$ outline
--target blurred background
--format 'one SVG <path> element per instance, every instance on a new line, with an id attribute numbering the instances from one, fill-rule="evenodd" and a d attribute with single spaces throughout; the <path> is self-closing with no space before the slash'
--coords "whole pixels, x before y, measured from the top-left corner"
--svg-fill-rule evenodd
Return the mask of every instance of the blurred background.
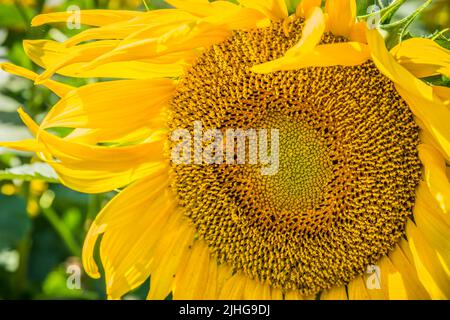
<path id="1" fill-rule="evenodd" d="M 60 185 L 52 169 L 31 154 L 0 148 L 0 299 L 105 299 L 104 279 L 94 280 L 84 275 L 80 262 L 80 253 L 84 237 L 91 222 L 98 212 L 114 194 L 87 195 L 72 191 Z M 22 40 L 44 38 L 62 41 L 80 30 L 69 30 L 65 24 L 30 28 L 30 21 L 36 14 L 57 11 L 66 11 L 72 4 L 84 9 L 102 8 L 138 10 L 142 11 L 168 7 L 163 1 L 119 0 L 112 1 L 96 0 L 75 1 L 53 0 L 0 0 L 0 61 L 8 61 L 39 73 L 43 72 L 27 58 L 22 48 Z M 12 76 L 0 71 L 0 141 L 14 141 L 31 137 L 15 112 L 20 105 L 39 122 L 58 99 L 50 91 L 40 87 L 35 87 L 31 81 Z M 386 22 L 405 21 L 401 26 L 408 24 L 408 32 L 405 37 L 413 36 L 430 37 L 449 49 L 450 0 L 434 0 L 412 20 L 408 20 L 425 1 L 417 0 L 406 0 L 400 9 Z M 389 6 L 392 0 L 358 0 L 358 15 L 366 15 L 368 6 L 376 4 L 381 8 Z M 144 299 L 148 288 L 148 283 L 125 297 L 129 299 Z M 55 76 L 57 80 L 75 86 L 98 80 L 71 79 Z M 398 31 L 398 24 L 385 28 L 392 33 L 386 38 L 389 46 L 394 45 L 396 40 L 390 36 Z M 449 86 L 449 78 L 435 77 L 426 81 Z M 298 0 L 287 0 L 291 11 L 295 10 Z"/>

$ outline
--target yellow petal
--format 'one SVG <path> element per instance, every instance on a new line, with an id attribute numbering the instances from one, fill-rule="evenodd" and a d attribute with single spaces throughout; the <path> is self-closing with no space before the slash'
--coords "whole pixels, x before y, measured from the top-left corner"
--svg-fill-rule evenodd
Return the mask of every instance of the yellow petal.
<path id="1" fill-rule="evenodd" d="M 182 212 L 179 212 L 180 219 L 174 221 L 173 227 L 169 227 L 167 231 L 162 234 L 154 254 L 154 265 L 151 272 L 151 281 L 150 290 L 146 299 L 157 300 L 164 300 L 174 288 L 174 279 L 181 266 L 189 257 L 194 240 L 195 229 L 182 219 Z"/>
<path id="2" fill-rule="evenodd" d="M 85 62 L 89 61 L 100 55 L 113 49 L 119 43 L 116 41 L 110 41 L 94 42 L 82 45 L 69 49 L 66 48 L 61 44 L 57 42 L 49 40 L 27 40 L 23 43 L 25 52 L 31 60 L 40 66 L 46 69 L 43 74 L 36 78 L 35 82 L 38 84 L 43 82 L 52 76 L 56 71 L 74 63 Z"/>
<path id="3" fill-rule="evenodd" d="M 384 289 L 385 294 L 381 294 L 375 298 L 372 295 L 373 292 L 376 292 L 376 290 L 368 290 L 369 295 L 371 295 L 372 299 L 378 299 L 401 300 L 408 300 L 407 290 L 401 274 L 398 272 L 387 257 L 384 257 L 379 261 L 381 273 L 381 284 Z"/>
<path id="4" fill-rule="evenodd" d="M 266 284 L 258 282 L 260 289 L 259 288 L 260 293 L 260 299 L 263 300 L 271 300 L 272 296 L 272 294 L 270 286 Z"/>
<path id="5" fill-rule="evenodd" d="M 367 27 L 367 23 L 365 21 L 361 21 L 354 24 L 350 32 L 349 37 L 350 40 L 362 43 L 367 43 L 366 31 Z"/>
<path id="6" fill-rule="evenodd" d="M 318 7 L 313 7 L 308 13 L 309 15 L 307 16 L 300 41 L 293 47 L 288 50 L 285 54 L 286 57 L 300 57 L 312 51 L 317 45 L 320 41 L 322 37 L 325 30 L 325 23 L 324 16 L 322 10 Z"/>
<path id="7" fill-rule="evenodd" d="M 403 253 L 403 256 L 406 257 L 407 261 L 414 267 L 414 259 L 410 249 L 408 241 L 403 238 L 402 237 L 398 243 L 402 253 Z"/>
<path id="8" fill-rule="evenodd" d="M 96 263 L 94 259 L 94 250 L 98 237 L 107 230 L 112 230 L 112 232 L 117 232 L 123 222 L 128 226 L 132 223 L 135 223 L 134 219 L 141 215 L 143 210 L 154 201 L 154 199 L 162 194 L 165 186 L 167 185 L 166 170 L 160 170 L 131 185 L 111 200 L 97 216 L 95 220 L 90 227 L 84 243 L 82 255 L 84 268 L 88 275 L 95 278 L 99 278 L 100 274 Z M 135 227 L 142 227 L 142 225 L 138 225 Z"/>
<path id="9" fill-rule="evenodd" d="M 271 300 L 283 300 L 283 293 L 281 289 L 277 288 L 271 288 Z"/>
<path id="10" fill-rule="evenodd" d="M 153 119 L 149 119 L 149 121 L 146 125 L 130 131 L 130 128 L 106 128 L 94 129 L 76 128 L 68 135 L 64 139 L 68 141 L 84 144 L 93 145 L 132 145 L 146 140 L 155 134 L 159 134 L 162 128 L 167 127 L 167 120 L 163 112 L 161 116 Z"/>
<path id="11" fill-rule="evenodd" d="M 111 10 L 81 10 L 79 16 L 81 24 L 95 26 L 101 26 L 114 23 L 125 20 L 129 20 L 140 16 L 144 14 L 143 12 L 135 11 Z M 36 27 L 44 24 L 53 23 L 66 23 L 72 18 L 76 18 L 73 12 L 57 12 L 53 13 L 42 14 L 37 16 L 32 20 L 32 26 Z"/>
<path id="12" fill-rule="evenodd" d="M 207 283 L 208 283 L 210 254 L 209 249 L 205 243 L 201 240 L 195 242 L 191 250 L 189 258 L 185 261 L 180 269 L 176 274 L 175 279 L 175 284 L 173 292 L 173 298 L 176 300 L 196 300 L 203 299 Z"/>
<path id="13" fill-rule="evenodd" d="M 245 8 L 227 1 L 217 1 L 211 2 L 203 0 L 168 0 L 167 2 L 175 7 L 201 18 L 201 22 L 207 22 L 221 27 L 226 26 L 229 30 L 242 29 L 248 29 L 266 25 L 266 18 L 263 13 L 255 9 L 249 8 Z"/>
<path id="14" fill-rule="evenodd" d="M 206 48 L 227 38 L 232 33 L 228 28 L 219 28 L 213 24 L 205 23 L 200 23 L 195 25 L 189 24 L 182 25 L 158 38 L 154 38 L 134 41 L 124 42 L 112 50 L 98 56 L 90 63 L 83 67 L 82 71 L 87 71 L 98 67 L 103 64 L 107 63 L 163 57 L 187 52 L 192 55 L 192 50 L 200 48 Z"/>
<path id="15" fill-rule="evenodd" d="M 407 103 L 413 114 L 418 118 L 418 123 L 421 127 L 429 132 L 444 153 L 443 155 L 446 159 L 450 159 L 450 126 L 448 125 L 450 118 L 450 109 L 445 104 L 441 102 L 437 96 L 432 97 L 432 101 L 427 99 L 422 95 L 420 96 L 415 94 L 414 92 L 408 91 L 396 84 L 396 88 L 398 92 Z"/>
<path id="16" fill-rule="evenodd" d="M 168 79 L 154 79 L 152 80 L 132 80 L 112 81 L 96 83 L 81 87 L 73 91 L 58 102 L 50 111 L 44 119 L 41 125 L 43 129 L 54 127 L 87 128 L 122 128 L 132 131 L 142 126 L 145 126 L 149 119 L 155 116 L 160 112 L 162 107 L 166 106 L 175 89 L 175 82 Z"/>
<path id="17" fill-rule="evenodd" d="M 370 59 L 370 52 L 367 45 L 357 42 L 344 42 L 342 43 L 326 44 L 317 46 L 313 51 L 304 57 L 305 61 L 301 65 L 308 66 L 332 66 L 336 65 L 347 66 L 351 66 L 360 65 Z"/>
<path id="18" fill-rule="evenodd" d="M 63 75 L 80 78 L 107 78 L 130 79 L 136 79 L 169 78 L 176 78 L 182 76 L 190 65 L 195 57 L 192 53 L 183 53 L 183 57 L 172 55 L 174 59 L 173 62 L 167 63 L 160 63 L 155 59 L 150 59 L 146 61 L 142 60 L 121 61 L 102 64 L 95 67 L 96 68 L 84 69 L 87 63 L 74 63 L 57 71 L 58 73 Z"/>
<path id="19" fill-rule="evenodd" d="M 309 14 L 310 10 L 311 10 L 315 7 L 321 8 L 321 0 L 301 0 L 296 9 L 296 14 L 299 18 L 300 17 L 306 18 Z"/>
<path id="20" fill-rule="evenodd" d="M 438 74 L 442 74 L 448 77 L 450 76 L 450 51 L 439 45 L 434 41 L 430 39 L 420 38 L 412 38 L 401 42 L 391 50 L 391 53 L 398 62 L 416 77 L 426 77 Z"/>
<path id="21" fill-rule="evenodd" d="M 207 0 L 166 0 L 166 2 L 176 8 L 190 13 L 200 17 L 205 17 L 215 15 L 220 12 L 225 13 L 228 11 L 237 9 L 239 7 L 231 2 L 225 1 L 216 1 L 211 3 Z"/>
<path id="22" fill-rule="evenodd" d="M 376 265 L 379 269 L 379 288 L 368 288 L 367 291 L 372 300 L 386 300 L 405 300 L 430 299 L 426 291 L 421 284 L 419 279 L 417 278 L 415 269 L 404 256 L 400 247 L 396 247 L 389 255 L 389 257 L 385 256 L 378 261 Z"/>
<path id="23" fill-rule="evenodd" d="M 447 107 L 450 107 L 450 87 L 440 86 L 434 86 L 432 87 L 434 92 L 444 103 Z"/>
<path id="24" fill-rule="evenodd" d="M 238 7 L 238 9 L 222 12 L 215 15 L 206 17 L 201 20 L 203 22 L 209 23 L 221 28 L 225 27 L 225 29 L 234 30 L 246 30 L 258 28 L 267 27 L 270 25 L 270 19 L 266 18 L 263 13 L 255 9 Z M 217 3 L 216 1 L 211 4 Z"/>
<path id="25" fill-rule="evenodd" d="M 10 142 L 12 141 L 0 141 L 0 146 L 3 147 L 17 150 L 21 151 L 32 152 L 43 152 L 44 150 L 43 146 L 35 141 L 36 140 L 25 140 Z"/>
<path id="26" fill-rule="evenodd" d="M 106 286 L 106 291 L 109 296 L 115 299 L 121 298 L 125 294 L 136 288 L 150 277 L 152 263 L 154 259 L 153 254 L 155 245 L 158 241 L 160 236 L 164 231 L 168 220 L 173 212 L 174 206 L 170 197 L 165 197 L 166 192 L 152 203 L 142 204 L 144 209 L 140 211 L 141 215 L 134 216 L 132 225 L 127 225 L 122 222 L 118 230 L 106 230 L 102 238 L 100 246 L 100 256 L 105 270 Z M 130 209 L 130 205 L 122 203 L 122 206 L 126 206 Z"/>
<path id="27" fill-rule="evenodd" d="M 310 67 L 324 67 L 340 65 L 345 66 L 353 66 L 362 64 L 370 58 L 370 51 L 367 45 L 356 42 L 343 42 L 316 46 L 313 51 L 301 57 L 285 57 L 266 63 L 252 67 L 252 71 L 258 73 L 268 73 L 283 70 L 292 70 Z"/>
<path id="28" fill-rule="evenodd" d="M 346 287 L 342 285 L 343 286 L 338 286 L 331 288 L 333 289 L 326 290 L 321 293 L 320 298 L 322 300 L 348 300 L 346 289 Z"/>
<path id="29" fill-rule="evenodd" d="M 388 298 L 393 299 L 400 298 L 400 294 L 408 300 L 418 300 L 431 299 L 417 276 L 417 271 L 402 250 L 401 246 L 397 246 L 394 250 L 389 253 L 388 259 L 394 273 L 395 274 L 388 279 L 389 283 L 397 280 L 402 282 L 401 287 L 405 289 L 398 290 L 396 285 L 388 286 Z M 384 275 L 382 272 L 382 278 Z"/>
<path id="30" fill-rule="evenodd" d="M 197 17 L 184 11 L 173 9 L 164 9 L 160 10 L 154 10 L 148 11 L 141 15 L 133 19 L 110 24 L 97 28 L 90 28 L 79 33 L 64 42 L 65 46 L 72 46 L 84 42 L 92 40 L 124 39 L 131 38 L 135 39 L 156 38 L 176 27 L 185 23 L 197 21 Z"/>
<path id="31" fill-rule="evenodd" d="M 433 136 L 429 131 L 425 129 L 426 130 L 420 130 L 419 134 L 419 138 L 421 142 L 422 143 L 430 145 L 439 151 L 441 155 L 445 157 L 445 153 L 444 151 L 436 140 Z M 419 123 L 417 124 L 423 128 L 425 128 L 425 126 Z M 416 122 L 420 121 L 419 120 L 418 121 L 416 117 Z"/>
<path id="32" fill-rule="evenodd" d="M 247 279 L 247 277 L 239 273 L 237 273 L 227 280 L 226 281 L 223 286 L 219 296 L 219 300 L 241 300 L 244 298 L 245 286 Z"/>
<path id="33" fill-rule="evenodd" d="M 352 280 L 348 285 L 348 294 L 349 300 L 368 300 L 371 298 L 370 297 L 367 291 L 366 284 L 362 276 L 358 276 L 358 277 Z"/>
<path id="34" fill-rule="evenodd" d="M 110 191 L 124 186 L 150 173 L 164 166 L 160 163 L 153 163 L 146 166 L 145 170 L 139 170 L 139 172 L 133 172 L 132 169 L 127 169 L 120 172 L 116 172 L 109 170 L 95 169 L 97 170 L 81 169 L 74 169 L 68 165 L 62 165 L 58 163 L 49 162 L 46 157 L 42 159 L 48 162 L 53 168 L 57 174 L 61 183 L 74 190 L 84 193 L 100 193 Z"/>
<path id="35" fill-rule="evenodd" d="M 103 230 L 103 235 L 100 245 L 100 256 L 105 272 L 107 295 L 114 299 L 120 298 L 126 293 L 134 289 L 149 278 L 153 258 L 154 248 L 173 213 L 174 203 L 171 195 L 167 189 L 167 178 L 164 180 L 160 178 L 153 181 L 150 177 L 148 180 L 138 182 L 123 191 L 103 210 L 99 219 L 94 222 L 93 230 Z M 94 234 L 91 242 L 95 242 L 97 235 Z M 86 251 L 85 256 L 93 253 Z M 86 250 L 92 247 L 87 245 Z"/>
<path id="36" fill-rule="evenodd" d="M 225 263 L 218 265 L 217 264 L 214 258 L 210 261 L 214 261 L 215 266 L 216 270 L 216 275 L 215 279 L 212 280 L 215 286 L 215 292 L 205 293 L 206 294 L 205 298 L 209 293 L 212 297 L 214 297 L 215 300 L 220 298 L 221 293 L 224 286 L 233 275 L 231 267 Z M 213 290 L 214 288 L 210 288 Z M 208 282 L 209 284 L 209 279 Z"/>
<path id="37" fill-rule="evenodd" d="M 324 16 L 321 9 L 317 7 L 313 7 L 308 13 L 309 15 L 306 21 L 303 29 L 301 38 L 298 43 L 287 51 L 282 58 L 281 58 L 252 67 L 252 71 L 259 73 L 274 72 L 272 71 L 285 70 L 283 67 L 292 60 L 301 60 L 302 57 L 314 50 L 314 49 L 320 41 L 325 30 L 325 23 Z"/>
<path id="38" fill-rule="evenodd" d="M 38 142 L 42 144 L 48 154 L 41 154 L 41 157 L 53 167 L 64 184 L 78 191 L 92 193 L 109 191 L 128 184 L 140 178 L 149 174 L 162 165 L 161 161 L 164 161 L 163 152 L 164 141 L 156 139 L 143 144 L 123 147 L 103 147 L 86 145 L 62 139 L 39 129 L 36 123 L 20 109 L 19 113 L 23 121 L 37 138 Z"/>
<path id="39" fill-rule="evenodd" d="M 291 291 L 286 292 L 284 297 L 286 301 L 287 300 L 305 300 L 305 298 L 300 292 L 293 290 L 289 290 Z"/>
<path id="40" fill-rule="evenodd" d="M 256 9 L 260 11 L 269 18 L 274 21 L 285 19 L 288 15 L 288 10 L 286 4 L 284 0 L 238 0 L 244 7 Z"/>
<path id="41" fill-rule="evenodd" d="M 216 300 L 218 297 L 218 274 L 219 270 L 217 262 L 217 260 L 215 257 L 211 256 L 209 260 L 208 273 L 208 279 L 206 284 L 202 299 L 209 300 Z"/>
<path id="42" fill-rule="evenodd" d="M 267 285 L 255 279 L 253 279 L 247 278 L 246 281 L 243 299 L 246 300 L 270 300 L 271 298 L 271 288 Z"/>
<path id="43" fill-rule="evenodd" d="M 328 28 L 333 34 L 338 35 L 345 36 L 349 36 L 354 25 L 356 21 L 356 0 L 327 0 L 326 3 L 325 9 L 328 16 Z"/>
<path id="44" fill-rule="evenodd" d="M 428 295 L 418 279 L 415 275 L 415 269 L 412 267 L 404 256 L 399 246 L 391 252 L 389 256 L 384 256 L 373 266 L 371 272 L 367 271 L 364 278 L 366 291 L 372 300 L 398 300 L 421 299 L 427 299 Z"/>
<path id="45" fill-rule="evenodd" d="M 417 226 L 427 241 L 436 250 L 440 257 L 441 262 L 445 265 L 446 270 L 450 270 L 450 246 L 448 243 L 448 239 L 450 239 L 450 226 L 442 217 L 443 215 L 439 213 L 439 210 L 435 210 L 431 207 L 427 206 L 427 201 L 423 198 L 424 192 L 418 192 L 416 198 L 414 209 L 414 219 Z M 424 187 L 423 184 L 418 188 Z M 444 216 L 449 217 L 446 213 Z"/>
<path id="46" fill-rule="evenodd" d="M 103 77 L 134 78 L 142 79 L 176 76 L 182 74 L 184 70 L 198 53 L 194 52 L 186 52 L 187 49 L 192 50 L 192 46 L 201 45 L 197 42 L 191 43 L 186 48 L 180 47 L 164 54 L 156 52 L 159 44 L 153 39 L 148 40 L 134 41 L 124 45 L 119 45 L 119 41 L 106 40 L 89 43 L 68 48 L 63 47 L 61 44 L 52 44 L 53 48 L 59 46 L 59 51 L 52 52 L 44 46 L 48 45 L 45 40 L 41 41 L 45 48 L 38 48 L 36 52 L 27 51 L 36 43 L 30 45 L 30 41 L 25 43 L 27 52 L 33 61 L 41 65 L 39 60 L 45 58 L 47 53 L 49 53 L 47 59 L 51 59 L 45 72 L 38 77 L 35 82 L 39 83 L 46 80 L 56 72 L 67 75 L 78 77 L 91 77 L 95 75 Z M 213 36 L 223 35 L 219 29 Z M 41 52 L 45 52 L 42 57 L 36 58 Z M 144 50 L 144 44 L 149 46 Z M 218 41 L 216 38 L 212 41 Z"/>
<path id="47" fill-rule="evenodd" d="M 425 172 L 425 179 L 431 193 L 439 204 L 440 207 L 445 214 L 450 214 L 450 184 L 446 175 L 446 164 L 444 159 L 440 153 L 436 149 L 429 145 L 422 144 L 418 148 L 419 152 L 419 156 L 424 166 Z"/>
<path id="48" fill-rule="evenodd" d="M 69 48 L 57 42 L 45 40 L 37 40 L 35 41 L 24 41 L 24 47 L 25 51 L 32 61 L 45 69 L 49 69 L 45 75 L 41 75 L 39 80 L 44 81 L 55 72 L 66 76 L 92 78 L 90 77 L 113 78 L 138 79 L 146 79 L 166 77 L 176 77 L 183 74 L 185 69 L 192 61 L 195 55 L 187 53 L 166 55 L 164 60 L 158 57 L 150 59 L 140 60 L 131 60 L 102 64 L 88 70 L 83 70 L 83 67 L 100 55 L 115 49 L 120 42 L 116 40 L 112 41 L 108 40 L 85 44 Z"/>
<path id="49" fill-rule="evenodd" d="M 439 216 L 439 219 L 445 223 L 446 225 L 450 226 L 450 215 L 449 215 L 443 211 L 439 203 L 431 193 L 425 181 L 421 181 L 418 186 L 416 192 L 416 202 L 422 202 L 424 207 L 426 207 L 428 211 L 430 211 L 435 214 Z"/>
<path id="50" fill-rule="evenodd" d="M 372 30 L 366 29 L 367 40 L 372 54 L 372 59 L 380 71 L 382 73 L 405 90 L 408 92 L 420 95 L 425 99 L 429 101 L 434 101 L 435 99 L 432 88 L 417 78 L 398 63 L 386 48 L 384 40 L 380 34 L 376 29 Z"/>
<path id="51" fill-rule="evenodd" d="M 450 278 L 443 266 L 436 251 L 426 240 L 419 230 L 412 221 L 408 221 L 407 226 L 406 233 L 408 240 L 409 246 L 413 259 L 413 263 L 417 271 L 417 274 L 419 279 L 433 300 L 434 299 L 450 299 Z"/>
<path id="52" fill-rule="evenodd" d="M 37 74 L 27 69 L 14 65 L 10 63 L 1 63 L 0 68 L 6 72 L 20 76 L 34 81 L 38 76 Z M 74 87 L 61 83 L 51 80 L 47 80 L 42 83 L 43 85 L 52 91 L 57 95 L 61 97 L 65 95 L 74 89 Z"/>

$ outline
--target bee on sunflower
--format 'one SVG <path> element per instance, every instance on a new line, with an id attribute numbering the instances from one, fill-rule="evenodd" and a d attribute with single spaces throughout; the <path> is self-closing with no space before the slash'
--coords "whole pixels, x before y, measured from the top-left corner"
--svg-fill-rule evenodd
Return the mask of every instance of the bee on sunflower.
<path id="1" fill-rule="evenodd" d="M 81 11 L 81 23 L 92 26 L 62 43 L 49 40 L 24 41 L 25 53 L 45 71 L 39 75 L 5 62 L 2 69 L 35 81 L 62 97 L 38 125 L 20 108 L 20 115 L 35 139 L 1 144 L 6 147 L 32 151 L 54 168 L 63 184 L 80 192 L 93 193 L 121 190 L 97 216 L 86 237 L 82 257 L 85 270 L 94 279 L 101 276 L 94 254 L 97 242 L 109 299 L 119 299 L 151 277 L 148 299 L 164 299 L 171 293 L 174 299 L 446 299 L 450 298 L 450 189 L 448 164 L 450 160 L 450 89 L 431 85 L 419 79 L 437 74 L 450 75 L 449 51 L 427 38 L 411 38 L 388 50 L 379 31 L 357 20 L 355 0 L 327 0 L 323 11 L 320 0 L 302 0 L 291 16 L 284 0 L 242 0 L 237 4 L 225 1 L 189 0 L 166 0 L 173 8 L 144 12 L 96 10 Z M 176 165 L 169 159 L 173 147 L 170 131 L 186 128 L 199 119 L 208 128 L 279 128 L 279 171 L 273 175 L 261 175 L 257 165 L 198 164 Z M 101 78 L 105 80 L 75 88 L 50 79 L 55 73 L 70 77 Z M 69 13 L 52 13 L 37 16 L 32 22 L 33 26 L 67 21 Z M 367 270 L 377 270 L 376 290 L 367 285 Z M 61 137 L 48 132 L 48 128 L 72 128 L 68 135 Z"/>

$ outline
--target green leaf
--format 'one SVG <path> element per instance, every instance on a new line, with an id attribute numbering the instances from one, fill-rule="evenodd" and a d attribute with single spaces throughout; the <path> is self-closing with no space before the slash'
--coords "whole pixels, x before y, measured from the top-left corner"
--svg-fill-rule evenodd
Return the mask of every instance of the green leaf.
<path id="1" fill-rule="evenodd" d="M 450 40 L 448 37 L 449 34 L 450 36 L 450 28 L 447 28 L 440 31 L 437 31 L 433 34 L 428 37 L 443 47 L 450 50 Z"/>
<path id="2" fill-rule="evenodd" d="M 173 7 L 171 6 L 163 0 L 145 0 L 147 1 L 142 1 L 145 2 L 145 8 L 148 10 L 165 9 Z"/>
<path id="3" fill-rule="evenodd" d="M 289 14 L 295 13 L 298 5 L 301 1 L 302 0 L 287 0 L 285 1 L 288 9 Z"/>
<path id="4" fill-rule="evenodd" d="M 35 179 L 44 180 L 51 183 L 59 183 L 58 178 L 52 167 L 47 164 L 39 162 L 36 162 L 32 164 L 28 164 L 12 168 L 6 170 L 0 171 L 0 180 L 11 180 L 16 179 L 28 181 L 35 180 Z"/>
<path id="5" fill-rule="evenodd" d="M 26 211 L 26 205 L 25 200 L 16 196 L 8 196 L 0 195 L 0 251 L 13 248 L 16 248 L 19 243 L 26 235 L 29 231 L 31 226 L 29 218 Z"/>
<path id="6" fill-rule="evenodd" d="M 144 283 L 137 288 L 130 292 L 126 294 L 123 298 L 125 300 L 145 300 L 150 288 L 150 279 L 147 279 Z"/>
<path id="7" fill-rule="evenodd" d="M 408 29 L 412 23 L 417 17 L 433 0 L 428 0 L 408 16 L 398 21 L 393 22 L 388 24 L 383 24 L 379 27 L 387 33 L 385 40 L 387 48 L 390 49 L 394 47 L 403 40 L 409 37 Z"/>
<path id="8" fill-rule="evenodd" d="M 368 13 L 367 10 L 369 6 L 374 5 L 374 0 L 359 0 L 361 1 L 357 1 L 357 16 L 363 16 L 367 14 Z"/>
<path id="9" fill-rule="evenodd" d="M 435 40 L 439 45 L 447 49 L 448 50 L 450 50 L 450 41 L 448 40 L 439 39 Z"/>
<path id="10" fill-rule="evenodd" d="M 376 15 L 381 16 L 380 23 L 389 22 L 390 19 L 400 7 L 406 0 L 394 0 L 389 2 L 385 1 L 368 1 L 363 0 L 361 5 L 358 3 L 358 17 L 361 19 L 367 19 Z M 369 14 L 368 10 L 368 6 L 376 5 L 380 10 L 378 11 L 372 10 Z M 368 4 L 363 12 L 364 5 L 367 2 Z"/>
<path id="11" fill-rule="evenodd" d="M 67 227 L 74 236 L 81 232 L 83 229 L 82 230 L 83 224 L 83 215 L 80 209 L 76 207 L 71 207 L 67 209 L 67 210 L 63 212 L 62 217 L 63 224 Z"/>
<path id="12" fill-rule="evenodd" d="M 450 87 L 450 78 L 449 78 L 444 75 L 434 75 L 436 76 L 432 76 L 421 79 L 430 85 L 435 86 L 443 86 Z"/>
<path id="13" fill-rule="evenodd" d="M 33 64 L 26 54 L 23 48 L 21 41 L 18 41 L 13 43 L 11 48 L 10 48 L 8 53 L 8 57 L 7 57 L 9 61 L 15 64 L 31 70 L 33 70 Z"/>
<path id="14" fill-rule="evenodd" d="M 32 16 L 34 14 L 30 8 L 24 8 L 24 11 L 22 12 L 18 10 L 15 5 L 9 4 L 0 4 L 0 27 L 8 27 L 8 28 L 24 30 L 29 27 L 25 20 L 25 14 L 27 18 Z"/>
<path id="15" fill-rule="evenodd" d="M 29 256 L 29 265 L 34 267 L 28 269 L 28 278 L 33 282 L 39 283 L 45 280 L 46 276 L 69 257 L 70 254 L 58 235 L 43 215 L 39 215 L 33 220 L 32 245 Z"/>

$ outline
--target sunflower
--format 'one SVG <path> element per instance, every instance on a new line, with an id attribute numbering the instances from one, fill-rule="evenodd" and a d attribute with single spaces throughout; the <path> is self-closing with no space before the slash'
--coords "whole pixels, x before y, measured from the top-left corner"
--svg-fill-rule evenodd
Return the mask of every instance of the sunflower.
<path id="1" fill-rule="evenodd" d="M 35 138 L 30 140 L 6 143 L 2 146 L 35 152 L 54 168 L 63 184 L 81 192 L 98 193 L 121 189 L 91 224 L 81 255 L 86 273 L 95 278 L 102 276 L 93 254 L 98 244 L 109 299 L 119 299 L 151 277 L 148 299 L 164 299 L 170 294 L 176 299 L 449 299 L 450 295 L 450 192 L 448 162 L 450 158 L 450 89 L 427 84 L 419 78 L 440 74 L 450 76 L 449 51 L 427 38 L 410 38 L 388 51 L 379 31 L 356 19 L 356 3 L 351 0 L 328 0 L 323 11 L 320 0 L 302 0 L 291 16 L 283 0 L 242 0 L 237 4 L 225 1 L 189 0 L 166 0 L 175 8 L 142 12 L 95 10 L 81 12 L 81 23 L 93 26 L 62 43 L 46 40 L 24 41 L 25 53 L 45 71 L 39 75 L 6 62 L 2 69 L 30 79 L 62 97 L 38 126 L 21 108 L 19 114 Z M 170 161 L 170 153 L 174 146 L 169 134 L 179 128 L 192 130 L 192 123 L 201 120 L 205 128 L 279 128 L 280 164 L 278 174 L 261 176 L 257 165 L 196 164 L 179 166 Z M 50 79 L 56 72 L 62 76 L 105 79 L 98 82 L 75 88 Z M 52 13 L 37 16 L 32 22 L 33 26 L 67 21 L 69 13 Z M 72 128 L 66 136 L 53 135 L 48 128 Z"/>

